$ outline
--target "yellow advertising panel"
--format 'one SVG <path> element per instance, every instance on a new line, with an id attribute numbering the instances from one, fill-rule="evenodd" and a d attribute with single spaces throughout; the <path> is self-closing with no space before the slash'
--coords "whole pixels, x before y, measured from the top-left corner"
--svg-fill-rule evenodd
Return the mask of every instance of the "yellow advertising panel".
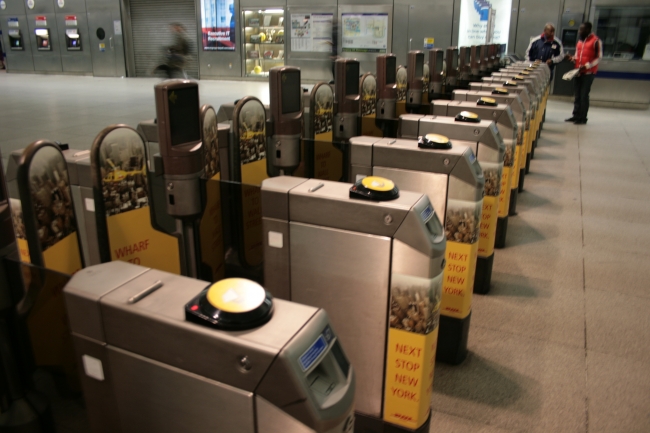
<path id="1" fill-rule="evenodd" d="M 440 314 L 442 273 L 431 279 L 400 274 L 392 274 L 388 338 L 386 358 L 386 369 L 384 385 L 384 421 L 415 430 L 425 423 L 429 415 Z"/>
<path id="2" fill-rule="evenodd" d="M 498 215 L 500 218 L 504 218 L 508 216 L 511 191 L 511 178 L 514 174 L 512 167 L 504 166 L 502 174 L 498 210 Z"/>
<path id="3" fill-rule="evenodd" d="M 485 196 L 483 199 L 483 204 L 480 228 L 480 232 L 478 246 L 478 255 L 482 257 L 488 257 L 492 255 L 494 251 L 495 238 L 498 213 L 498 198 L 493 196 Z"/>
<path id="4" fill-rule="evenodd" d="M 411 429 L 417 429 L 427 420 L 431 407 L 430 401 L 433 382 L 438 330 L 437 326 L 434 331 L 424 335 L 391 328 L 388 335 L 386 373 L 384 403 L 384 421 Z"/>
<path id="5" fill-rule="evenodd" d="M 460 319 L 466 318 L 471 313 L 471 307 L 478 252 L 478 242 L 469 244 L 451 241 L 448 238 L 446 249 L 446 267 L 444 272 L 442 298 L 441 314 L 447 316 Z"/>
<path id="6" fill-rule="evenodd" d="M 77 232 L 73 232 L 43 252 L 43 260 L 46 268 L 69 275 L 73 274 L 82 268 L 81 258 L 79 253 Z"/>
<path id="7" fill-rule="evenodd" d="M 339 181 L 343 175 L 342 171 L 343 165 L 343 157 L 342 152 L 331 143 L 332 139 L 332 131 L 318 135 L 314 144 L 314 177 L 318 179 L 335 181 Z"/>
<path id="8" fill-rule="evenodd" d="M 111 250 L 111 260 L 119 260 L 172 273 L 180 274 L 179 241 L 174 237 L 158 231 L 152 228 L 148 206 L 107 217 L 107 223 L 109 243 Z"/>

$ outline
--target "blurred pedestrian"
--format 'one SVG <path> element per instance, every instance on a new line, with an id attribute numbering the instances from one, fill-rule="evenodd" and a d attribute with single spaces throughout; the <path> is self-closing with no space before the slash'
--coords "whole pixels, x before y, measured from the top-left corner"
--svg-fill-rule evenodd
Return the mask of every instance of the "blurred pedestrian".
<path id="1" fill-rule="evenodd" d="M 187 58 L 191 51 L 191 45 L 186 33 L 185 28 L 181 23 L 173 23 L 169 25 L 172 36 L 172 44 L 164 48 L 164 59 L 162 63 L 155 68 L 154 73 L 163 73 L 168 79 L 180 77 L 187 78 L 187 74 L 184 70 L 187 62 Z"/>

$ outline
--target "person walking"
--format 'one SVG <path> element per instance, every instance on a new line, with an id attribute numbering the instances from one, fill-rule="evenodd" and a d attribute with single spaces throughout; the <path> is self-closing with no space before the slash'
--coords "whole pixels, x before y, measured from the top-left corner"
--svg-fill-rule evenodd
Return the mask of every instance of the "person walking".
<path id="1" fill-rule="evenodd" d="M 172 23 L 170 26 L 172 37 L 172 44 L 164 48 L 164 59 L 162 63 L 155 68 L 154 73 L 162 72 L 168 79 L 178 77 L 188 78 L 184 69 L 189 55 L 191 51 L 191 46 L 186 34 L 185 27 L 179 23 Z"/>
<path id="2" fill-rule="evenodd" d="M 564 59 L 564 51 L 561 41 L 555 37 L 555 25 L 549 22 L 545 26 L 542 34 L 531 41 L 526 51 L 525 58 L 530 61 L 540 60 L 546 63 L 549 67 L 551 72 L 550 78 L 552 81 L 555 65 Z"/>
<path id="3" fill-rule="evenodd" d="M 569 60 L 575 62 L 575 68 L 579 70 L 578 74 L 574 79 L 574 108 L 572 116 L 564 121 L 580 125 L 587 123 L 587 115 L 589 108 L 589 95 L 598 67 L 599 62 L 602 58 L 602 44 L 600 40 L 592 31 L 592 24 L 589 22 L 583 22 L 579 28 L 578 34 L 580 39 L 577 44 L 576 51 L 574 56 L 569 56 Z"/>

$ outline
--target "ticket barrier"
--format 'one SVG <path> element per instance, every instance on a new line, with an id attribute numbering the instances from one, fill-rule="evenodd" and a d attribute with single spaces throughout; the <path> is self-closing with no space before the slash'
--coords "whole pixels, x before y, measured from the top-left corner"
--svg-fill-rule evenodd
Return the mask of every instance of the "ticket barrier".
<path id="1" fill-rule="evenodd" d="M 518 172 L 518 163 L 516 167 L 517 147 L 518 125 L 512 110 L 508 104 L 499 103 L 492 97 L 480 97 L 477 102 L 463 102 L 459 101 L 439 102 L 433 107 L 433 114 L 437 116 L 455 117 L 465 111 L 470 111 L 475 113 L 483 119 L 490 119 L 494 121 L 504 141 L 506 147 L 504 156 L 500 190 L 498 201 L 498 214 L 495 238 L 495 248 L 504 248 L 506 240 L 510 202 L 516 204 L 517 196 L 517 185 L 513 183 L 513 178 Z M 510 196 L 514 194 L 514 199 Z"/>
<path id="2" fill-rule="evenodd" d="M 270 178 L 262 183 L 262 212 L 264 229 L 265 277 L 267 288 L 274 296 L 326 309 L 353 365 L 363 365 L 357 372 L 356 432 L 429 432 L 430 402 L 441 299 L 442 271 L 445 265 L 445 238 L 443 229 L 426 194 L 401 191 L 388 179 L 370 176 L 354 184 L 284 177 Z M 465 358 L 466 328 L 461 352 L 457 354 L 456 363 Z M 351 143 L 356 148 L 356 136 Z"/>
<path id="3" fill-rule="evenodd" d="M 508 94 L 506 88 L 501 91 L 481 91 L 459 90 L 454 91 L 454 100 L 462 101 L 477 102 L 483 97 L 494 99 L 497 103 L 508 105 L 511 109 L 517 121 L 517 144 L 513 166 L 514 171 L 512 177 L 509 211 L 510 216 L 516 215 L 516 210 L 518 191 L 523 191 L 524 187 L 525 169 L 525 155 L 526 157 L 524 134 L 527 116 L 527 112 L 520 96 L 516 94 Z"/>
<path id="4" fill-rule="evenodd" d="M 479 45 L 479 51 L 478 49 L 480 59 L 479 70 L 479 76 L 484 77 L 489 76 L 491 72 L 490 67 L 490 62 L 488 50 L 488 45 Z"/>
<path id="5" fill-rule="evenodd" d="M 34 360 L 30 348 L 26 319 L 34 304 L 35 297 L 42 288 L 35 284 L 27 287 L 23 283 L 22 276 L 31 274 L 21 261 L 12 221 L 14 215 L 5 181 L 4 167 L 0 165 L 0 342 L 2 353 L 2 368 L 0 368 L 0 398 L 2 402 L 2 414 L 0 414 L 0 432 L 23 432 L 46 433 L 54 432 L 54 422 L 49 401 L 34 389 L 33 376 Z M 41 277 L 46 271 L 41 268 L 37 270 Z"/>
<path id="6" fill-rule="evenodd" d="M 550 74 L 550 70 L 547 65 L 535 65 L 529 66 L 518 64 L 517 65 L 511 66 L 506 69 L 502 69 L 501 71 L 515 71 L 525 76 L 536 77 L 540 83 L 544 90 L 544 96 L 542 102 L 542 108 L 540 111 L 540 131 L 543 126 L 545 119 L 547 101 L 551 89 Z"/>
<path id="7" fill-rule="evenodd" d="M 460 47 L 459 50 L 458 62 L 459 64 L 458 70 L 459 72 L 457 89 L 468 89 L 471 71 L 471 47 Z"/>
<path id="8" fill-rule="evenodd" d="M 544 107 L 544 98 L 545 94 L 544 87 L 540 80 L 536 77 L 525 76 L 517 72 L 509 72 L 498 72 L 489 77 L 482 79 L 487 82 L 501 82 L 511 81 L 519 85 L 525 85 L 530 93 L 536 94 L 537 104 L 536 116 L 534 122 L 536 127 L 531 150 L 531 159 L 534 159 L 534 151 L 537 145 L 537 141 L 540 135 L 540 130 L 542 114 Z"/>
<path id="9" fill-rule="evenodd" d="M 372 176 L 390 176 L 415 191 L 423 192 L 432 202 L 439 220 L 445 228 L 447 243 L 445 258 L 446 262 L 442 286 L 440 329 L 437 348 L 436 360 L 454 365 L 459 364 L 466 358 L 477 255 L 484 186 L 485 182 L 481 168 L 472 149 L 476 144 L 459 140 L 449 141 L 446 137 L 433 135 L 424 140 L 382 139 L 371 137 L 356 137 L 353 141 L 353 161 L 352 172 L 355 177 Z"/>
<path id="10" fill-rule="evenodd" d="M 377 127 L 382 131 L 382 136 L 396 137 L 397 131 L 395 127 L 397 118 L 396 114 L 397 92 L 396 76 L 397 70 L 396 56 L 392 54 L 378 55 L 376 59 L 377 83 L 377 100 L 375 112 L 375 122 Z M 429 79 L 429 87 L 432 83 Z M 367 132 L 361 131 L 365 134 Z"/>
<path id="11" fill-rule="evenodd" d="M 481 63 L 480 50 L 480 46 L 476 45 L 472 45 L 470 48 L 470 70 L 469 83 L 476 82 L 481 82 L 481 72 L 480 67 Z"/>
<path id="12" fill-rule="evenodd" d="M 409 113 L 419 113 L 421 109 L 424 87 L 424 52 L 420 51 L 409 51 L 407 55 L 407 82 L 406 107 L 406 111 Z"/>
<path id="13" fill-rule="evenodd" d="M 483 171 L 484 185 L 484 197 L 482 201 L 482 214 L 479 225 L 480 231 L 478 242 L 478 256 L 473 289 L 475 293 L 485 294 L 490 291 L 498 213 L 499 201 L 506 146 L 496 124 L 491 120 L 482 120 L 476 113 L 469 111 L 463 111 L 454 117 L 406 115 L 400 117 L 400 138 L 418 139 L 429 134 L 437 134 L 446 137 L 450 140 L 460 140 L 472 142 L 472 149 Z"/>
<path id="14" fill-rule="evenodd" d="M 459 54 L 458 47 L 454 46 L 447 48 L 445 52 L 445 78 L 444 99 L 451 99 L 454 90 L 458 87 L 459 65 Z"/>
<path id="15" fill-rule="evenodd" d="M 64 290 L 80 372 L 91 431 L 112 433 L 153 431 L 164 433 L 203 431 L 211 425 L 213 430 L 226 433 L 318 432 L 329 433 L 352 433 L 354 425 L 355 370 L 351 365 L 324 310 L 273 298 L 259 284 L 243 279 L 227 279 L 213 284 L 119 261 L 86 268 L 74 275 Z"/>
<path id="16" fill-rule="evenodd" d="M 535 120 L 537 116 L 537 99 L 535 95 L 530 93 L 526 86 L 516 84 L 510 80 L 504 83 L 482 82 L 470 83 L 470 90 L 477 91 L 486 91 L 507 94 L 513 93 L 518 94 L 521 98 L 527 113 L 526 124 L 523 137 L 526 148 L 526 152 L 522 157 L 526 175 L 529 171 L 530 161 L 533 140 L 536 135 L 536 129 Z M 521 187 L 518 192 L 524 191 Z"/>

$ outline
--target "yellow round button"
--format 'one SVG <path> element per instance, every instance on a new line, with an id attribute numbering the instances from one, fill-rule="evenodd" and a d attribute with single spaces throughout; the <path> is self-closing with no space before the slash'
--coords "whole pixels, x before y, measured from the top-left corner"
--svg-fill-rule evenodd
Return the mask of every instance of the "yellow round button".
<path id="1" fill-rule="evenodd" d="M 504 93 L 508 94 L 509 92 L 506 88 L 502 88 L 502 87 L 500 88 L 496 88 L 495 91 Z"/>
<path id="2" fill-rule="evenodd" d="M 435 143 L 441 144 L 445 144 L 449 143 L 449 138 L 443 135 L 431 133 L 430 134 L 426 134 L 425 137 L 428 141 Z"/>
<path id="3" fill-rule="evenodd" d="M 460 116 L 470 119 L 477 119 L 479 118 L 478 114 L 468 111 L 463 111 L 460 113 Z"/>
<path id="4" fill-rule="evenodd" d="M 395 186 L 394 182 L 388 179 L 382 177 L 374 176 L 368 176 L 363 178 L 361 182 L 363 186 L 370 190 L 384 192 L 394 190 Z"/>
<path id="5" fill-rule="evenodd" d="M 225 312 L 234 313 L 243 313 L 251 311 L 259 307 L 265 301 L 266 295 L 265 289 L 257 283 L 246 279 L 238 278 L 229 278 L 215 283 L 208 289 L 207 296 L 208 302 L 214 307 Z"/>
<path id="6" fill-rule="evenodd" d="M 495 104 L 496 102 L 496 100 L 492 98 L 486 97 L 481 97 L 480 100 L 481 101 L 485 103 L 491 104 Z"/>

